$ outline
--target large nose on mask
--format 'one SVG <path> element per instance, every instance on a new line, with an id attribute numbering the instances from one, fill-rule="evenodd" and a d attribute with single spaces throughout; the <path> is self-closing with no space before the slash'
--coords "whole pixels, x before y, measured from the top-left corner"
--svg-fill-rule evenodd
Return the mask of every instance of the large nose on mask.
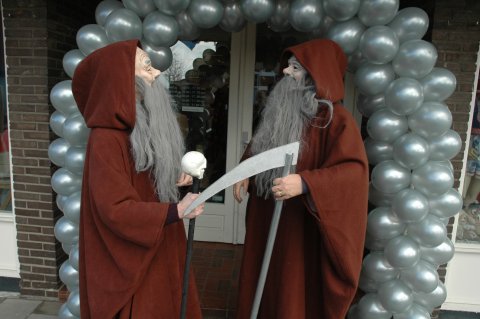
<path id="1" fill-rule="evenodd" d="M 283 70 L 283 74 L 286 76 L 291 76 L 292 74 L 292 67 L 290 66 L 286 67 Z"/>

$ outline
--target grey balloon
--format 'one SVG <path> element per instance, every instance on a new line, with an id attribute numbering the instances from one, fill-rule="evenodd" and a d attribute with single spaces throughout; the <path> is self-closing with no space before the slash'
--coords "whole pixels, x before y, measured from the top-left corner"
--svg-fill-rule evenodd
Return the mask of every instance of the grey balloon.
<path id="1" fill-rule="evenodd" d="M 393 81 L 395 77 L 395 73 L 390 63 L 388 64 L 375 64 L 367 63 L 361 66 L 360 66 L 355 74 L 354 81 L 357 87 L 361 93 L 368 95 L 377 95 L 383 93 L 387 88 L 389 84 Z"/>
<path id="2" fill-rule="evenodd" d="M 78 277 L 79 272 L 74 268 L 73 268 L 68 259 L 61 265 L 61 266 L 59 270 L 59 276 L 62 281 L 67 287 L 70 291 L 75 290 L 73 289 L 78 288 L 79 282 L 79 275 Z"/>
<path id="3" fill-rule="evenodd" d="M 413 239 L 418 242 L 421 246 L 428 247 L 434 247 L 439 245 L 443 242 L 447 235 L 446 227 L 441 220 L 437 217 L 429 214 L 424 219 L 417 223 L 412 223 L 408 225 L 407 230 L 407 234 Z"/>
<path id="4" fill-rule="evenodd" d="M 70 147 L 70 143 L 64 139 L 62 138 L 58 138 L 52 142 L 49 146 L 48 151 L 48 156 L 51 161 L 56 165 L 61 167 L 65 166 L 65 157 L 67 152 Z"/>
<path id="5" fill-rule="evenodd" d="M 322 19 L 321 23 L 319 27 L 311 31 L 311 33 L 312 37 L 317 38 L 324 38 L 328 30 L 334 25 L 335 21 L 334 19 L 327 15 L 324 15 Z"/>
<path id="6" fill-rule="evenodd" d="M 384 249 L 389 240 L 387 239 L 383 240 L 376 238 L 375 238 L 367 233 L 365 239 L 365 246 L 369 251 L 374 252 L 372 251 L 379 252 L 383 252 Z"/>
<path id="7" fill-rule="evenodd" d="M 377 293 L 368 293 L 363 296 L 358 303 L 357 313 L 359 318 L 380 319 L 391 319 L 392 313 L 386 310 L 383 306 L 381 302 Z"/>
<path id="8" fill-rule="evenodd" d="M 371 237 L 379 239 L 390 239 L 400 235 L 405 231 L 406 227 L 405 223 L 399 220 L 397 216 L 392 213 L 390 207 L 377 207 L 371 211 L 368 215 L 367 232 Z"/>
<path id="9" fill-rule="evenodd" d="M 424 307 L 427 311 L 431 312 L 437 307 L 443 304 L 447 296 L 447 292 L 444 284 L 440 281 L 438 281 L 437 288 L 433 291 L 429 293 L 413 292 L 414 299 L 416 304 Z M 404 318 L 407 319 L 409 318 Z"/>
<path id="10" fill-rule="evenodd" d="M 81 191 L 78 191 L 68 196 L 68 199 L 65 205 L 63 212 L 65 216 L 66 217 L 71 221 L 77 224 L 79 224 L 80 220 L 80 215 L 81 195 Z"/>
<path id="11" fill-rule="evenodd" d="M 187 10 L 188 13 L 193 22 L 200 28 L 208 29 L 213 27 L 217 25 L 221 21 L 223 14 L 223 5 L 219 1 L 215 0 L 194 0 L 190 5 Z"/>
<path id="12" fill-rule="evenodd" d="M 68 150 L 65 155 L 65 168 L 74 173 L 80 176 L 84 175 L 83 174 L 83 171 L 85 158 L 86 150 L 84 146 L 71 146 Z"/>
<path id="13" fill-rule="evenodd" d="M 74 174 L 64 168 L 59 168 L 52 176 L 51 181 L 52 187 L 57 194 L 63 195 L 67 196 L 75 192 L 80 190 L 81 186 L 81 177 Z"/>
<path id="14" fill-rule="evenodd" d="M 60 306 L 57 316 L 58 316 L 58 319 L 79 319 L 78 317 L 72 314 L 68 308 L 67 303 L 65 303 Z"/>
<path id="15" fill-rule="evenodd" d="M 418 135 L 414 133 L 408 133 L 398 138 L 393 144 L 393 158 L 396 162 L 405 167 L 409 169 L 414 169 L 424 164 L 428 161 L 430 152 L 429 145 L 427 141 Z"/>
<path id="16" fill-rule="evenodd" d="M 154 0 L 122 0 L 125 7 L 133 12 L 138 16 L 142 18 L 146 17 L 148 14 L 157 9 L 153 1 Z"/>
<path id="17" fill-rule="evenodd" d="M 310 32 L 320 27 L 324 15 L 323 10 L 322 4 L 320 0 L 295 0 L 291 3 L 289 17 L 289 21 L 293 28 L 298 31 L 303 32 Z"/>
<path id="18" fill-rule="evenodd" d="M 86 56 L 98 49 L 104 47 L 110 43 L 105 30 L 104 27 L 96 24 L 89 24 L 82 27 L 77 31 L 76 38 L 76 42 L 78 47 L 82 53 Z"/>
<path id="19" fill-rule="evenodd" d="M 201 31 L 198 27 L 192 20 L 188 14 L 187 12 L 181 12 L 176 16 L 176 20 L 178 25 L 178 39 L 183 40 L 193 40 L 197 39 L 200 35 Z"/>
<path id="20" fill-rule="evenodd" d="M 344 21 L 349 19 L 355 16 L 359 10 L 361 1 L 359 0 L 323 0 L 323 7 L 326 14 L 332 18 L 337 21 Z"/>
<path id="21" fill-rule="evenodd" d="M 434 162 L 427 162 L 427 163 L 416 169 L 412 171 L 412 184 L 416 190 L 421 192 L 428 197 L 439 196 L 446 193 L 452 187 L 454 182 L 454 178 L 452 170 L 448 167 L 444 165 Z"/>
<path id="22" fill-rule="evenodd" d="M 66 303 L 68 308 L 72 314 L 78 317 L 80 317 L 80 298 L 79 289 L 73 289 L 69 294 L 68 298 Z"/>
<path id="23" fill-rule="evenodd" d="M 143 50 L 148 54 L 152 62 L 152 66 L 158 69 L 162 72 L 166 70 L 171 66 L 173 59 L 173 55 L 171 49 L 168 47 L 157 47 L 149 44 L 144 40 L 141 41 Z"/>
<path id="24" fill-rule="evenodd" d="M 69 77 L 72 79 L 76 68 L 81 61 L 85 58 L 85 56 L 81 51 L 77 49 L 74 49 L 69 51 L 64 55 L 62 63 L 63 65 L 64 70 Z"/>
<path id="25" fill-rule="evenodd" d="M 245 26 L 247 22 L 243 15 L 239 4 L 235 2 L 230 3 L 226 3 L 224 7 L 224 11 L 222 19 L 219 24 L 219 27 L 225 31 L 230 32 L 238 32 L 242 30 Z"/>
<path id="26" fill-rule="evenodd" d="M 399 49 L 399 42 L 397 36 L 393 30 L 386 26 L 373 26 L 366 30 L 361 37 L 359 44 L 359 48 L 362 54 L 370 63 L 377 64 L 384 64 L 393 60 Z"/>
<path id="27" fill-rule="evenodd" d="M 452 124 L 452 114 L 446 105 L 441 102 L 424 102 L 420 108 L 408 117 L 408 125 L 412 131 L 423 137 L 428 139 L 445 134 L 450 128 Z"/>
<path id="28" fill-rule="evenodd" d="M 449 129 L 443 135 L 432 137 L 428 141 L 430 148 L 430 160 L 437 161 L 441 161 L 450 160 L 454 158 L 460 151 L 462 146 L 462 140 L 460 136 L 456 131 Z"/>
<path id="29" fill-rule="evenodd" d="M 79 146 L 87 144 L 90 131 L 91 130 L 87 127 L 83 117 L 78 111 L 68 116 L 64 123 L 63 134 L 65 139 L 72 145 Z"/>
<path id="30" fill-rule="evenodd" d="M 431 318 L 430 314 L 427 309 L 417 304 L 413 303 L 412 306 L 405 311 L 401 313 L 395 314 L 393 318 L 396 319 L 429 319 Z"/>
<path id="31" fill-rule="evenodd" d="M 363 291 L 368 293 L 369 292 L 375 292 L 378 290 L 378 286 L 377 284 L 373 279 L 369 278 L 364 274 L 366 273 L 362 273 L 360 274 L 359 283 L 359 288 Z"/>
<path id="32" fill-rule="evenodd" d="M 393 113 L 387 109 L 380 109 L 371 115 L 367 122 L 367 131 L 370 137 L 376 140 L 385 142 L 392 143 L 398 138 L 404 134 L 408 131 L 408 122 L 406 117 L 397 115 Z"/>
<path id="33" fill-rule="evenodd" d="M 461 210 L 463 202 L 461 194 L 457 190 L 453 189 L 449 189 L 447 192 L 439 196 L 428 197 L 430 210 L 430 213 L 440 218 L 449 218 L 453 216 Z"/>
<path id="34" fill-rule="evenodd" d="M 142 22 L 136 13 L 131 10 L 125 8 L 121 8 L 114 11 L 109 15 L 105 23 L 105 27 L 106 33 L 108 37 L 111 42 L 115 42 L 133 39 L 141 39 L 142 35 Z"/>
<path id="35" fill-rule="evenodd" d="M 456 86 L 456 78 L 454 74 L 450 71 L 446 69 L 442 68 L 434 67 L 431 72 L 420 80 L 424 93 L 425 101 L 443 101 L 452 95 L 455 90 Z"/>
<path id="36" fill-rule="evenodd" d="M 452 242 L 448 237 L 445 237 L 443 242 L 439 245 L 434 247 L 430 247 L 420 246 L 421 259 L 425 260 L 437 267 L 445 264 L 449 262 L 453 258 L 455 250 L 454 244 Z"/>
<path id="37" fill-rule="evenodd" d="M 431 72 L 437 60 L 438 54 L 436 48 L 429 42 L 422 40 L 411 40 L 405 42 L 400 45 L 398 52 L 392 62 L 395 73 L 402 77 L 411 77 L 417 79 L 421 79 Z"/>
<path id="38" fill-rule="evenodd" d="M 359 49 L 358 49 L 351 53 L 348 57 L 348 63 L 347 70 L 350 72 L 355 73 L 360 66 L 366 63 L 367 63 L 367 58 L 363 57 Z"/>
<path id="39" fill-rule="evenodd" d="M 50 127 L 54 133 L 60 137 L 63 137 L 63 125 L 66 119 L 66 115 L 59 111 L 54 111 L 50 117 Z"/>
<path id="40" fill-rule="evenodd" d="M 252 22 L 259 23 L 265 22 L 273 15 L 275 8 L 274 1 L 270 0 L 240 0 L 240 6 L 242 11 L 246 19 Z"/>
<path id="41" fill-rule="evenodd" d="M 364 140 L 364 144 L 368 159 L 369 165 L 375 165 L 383 161 L 389 160 L 393 160 L 393 147 L 390 143 L 386 142 L 380 141 L 375 140 L 369 137 Z"/>
<path id="42" fill-rule="evenodd" d="M 395 195 L 392 202 L 392 210 L 397 217 L 402 221 L 406 223 L 414 223 L 418 222 L 427 216 L 429 212 L 429 202 L 427 198 L 421 193 L 411 188 L 402 190 Z"/>
<path id="43" fill-rule="evenodd" d="M 337 43 L 343 50 L 345 54 L 349 55 L 355 52 L 359 45 L 360 39 L 366 27 L 362 24 L 358 18 L 355 17 L 349 20 L 333 24 L 327 32 L 326 37 Z"/>
<path id="44" fill-rule="evenodd" d="M 411 114 L 421 107 L 424 101 L 424 95 L 423 88 L 419 81 L 411 78 L 400 77 L 402 78 L 395 79 L 388 87 L 385 93 L 385 105 L 394 113 L 400 115 L 409 115 Z"/>
<path id="45" fill-rule="evenodd" d="M 290 0 L 278 0 L 275 4 L 274 12 L 271 17 L 267 20 L 267 24 L 269 28 L 276 32 L 282 32 L 286 31 L 290 28 L 290 24 L 288 20 L 290 9 Z"/>
<path id="46" fill-rule="evenodd" d="M 63 210 L 67 200 L 68 200 L 68 195 L 65 195 L 57 194 L 56 199 L 56 203 L 58 208 L 63 212 Z"/>
<path id="47" fill-rule="evenodd" d="M 159 11 L 165 14 L 174 16 L 186 10 L 189 5 L 191 1 L 192 0 L 153 0 L 154 4 L 155 4 Z"/>
<path id="48" fill-rule="evenodd" d="M 377 207 L 384 206 L 390 206 L 394 197 L 397 193 L 387 193 L 380 190 L 377 190 L 370 182 L 369 189 L 369 202 L 375 206 Z"/>
<path id="49" fill-rule="evenodd" d="M 79 234 L 79 228 L 78 224 L 74 223 L 64 216 L 62 216 L 56 223 L 54 228 L 54 232 L 55 236 L 61 243 L 70 244 L 74 244 L 78 242 Z"/>
<path id="50" fill-rule="evenodd" d="M 78 243 L 72 246 L 72 248 L 69 253 L 69 259 L 72 266 L 77 270 L 79 270 L 79 250 Z"/>
<path id="51" fill-rule="evenodd" d="M 417 242 L 408 236 L 403 236 L 403 235 L 392 239 L 386 244 L 384 252 L 386 258 L 389 264 L 397 268 L 406 268 L 413 267 L 420 259 L 420 248 Z"/>
<path id="52" fill-rule="evenodd" d="M 370 26 L 383 25 L 387 24 L 393 20 L 398 11 L 399 5 L 399 0 L 362 0 L 358 13 L 359 18 L 366 26 Z"/>
<path id="53" fill-rule="evenodd" d="M 397 35 L 400 43 L 411 40 L 421 39 L 426 33 L 428 29 L 429 21 L 428 14 L 423 10 L 419 8 L 415 7 L 408 7 L 398 11 L 397 15 L 395 17 L 388 25 Z"/>
<path id="54" fill-rule="evenodd" d="M 124 6 L 121 1 L 111 0 L 104 0 L 99 3 L 96 8 L 95 13 L 95 19 L 97 23 L 98 24 L 102 26 L 104 25 L 107 18 L 109 14 L 115 10 L 120 8 L 124 8 Z"/>
<path id="55" fill-rule="evenodd" d="M 65 80 L 60 82 L 59 82 L 54 86 L 50 92 L 50 100 L 55 109 L 61 112 L 67 116 L 76 112 L 78 112 L 78 108 L 74 99 L 71 85 L 72 81 L 70 80 Z"/>
<path id="56" fill-rule="evenodd" d="M 371 180 L 374 187 L 378 190 L 388 193 L 395 193 L 401 190 L 406 188 L 410 185 L 411 175 L 410 170 L 403 167 L 394 161 L 391 160 L 380 163 L 373 168 L 371 175 Z"/>
<path id="57" fill-rule="evenodd" d="M 151 44 L 158 47 L 169 47 L 176 42 L 179 30 L 177 22 L 175 18 L 164 14 L 158 11 L 154 11 L 145 18 L 143 22 L 143 34 L 146 40 Z"/>
<path id="58" fill-rule="evenodd" d="M 406 286 L 400 279 L 396 279 L 384 283 L 380 286 L 378 291 L 378 295 L 382 304 L 384 308 L 393 313 L 400 313 L 404 311 L 410 307 L 413 303 L 413 298 L 411 289 Z"/>
<path id="59" fill-rule="evenodd" d="M 365 95 L 360 93 L 357 97 L 356 105 L 358 110 L 362 115 L 366 117 L 370 117 L 375 112 L 386 107 L 385 102 L 385 94 L 371 95 Z"/>
<path id="60" fill-rule="evenodd" d="M 378 283 L 382 283 L 391 280 L 395 279 L 399 273 L 399 271 L 389 264 L 384 255 L 383 252 L 374 251 L 369 253 L 363 260 L 362 265 L 362 271 L 370 278 Z"/>
<path id="61" fill-rule="evenodd" d="M 437 288 L 439 279 L 438 274 L 436 268 L 427 262 L 422 260 L 420 260 L 417 264 L 410 268 L 402 269 L 400 273 L 400 279 L 404 281 L 413 291 L 428 293 L 433 292 Z"/>

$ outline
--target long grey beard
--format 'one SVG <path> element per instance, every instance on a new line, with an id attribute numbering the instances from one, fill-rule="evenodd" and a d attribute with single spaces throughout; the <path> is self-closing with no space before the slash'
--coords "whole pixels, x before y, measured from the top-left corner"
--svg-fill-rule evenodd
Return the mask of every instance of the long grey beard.
<path id="1" fill-rule="evenodd" d="M 302 141 L 304 128 L 315 117 L 318 107 L 318 102 L 315 98 L 315 90 L 313 86 L 306 85 L 305 80 L 297 82 L 293 77 L 285 76 L 275 86 L 267 100 L 265 108 L 262 113 L 262 119 L 253 138 L 251 149 L 253 155 L 257 154 L 272 148 L 297 141 L 300 141 L 300 151 L 308 146 Z M 281 176 L 282 167 L 257 174 L 255 178 L 255 182 L 257 189 L 257 195 L 266 198 L 271 194 L 272 182 L 274 178 Z"/>
<path id="2" fill-rule="evenodd" d="M 130 139 L 132 146 L 132 152 L 136 171 L 139 172 L 150 170 L 154 183 L 158 197 L 161 202 L 174 202 L 178 201 L 179 193 L 176 183 L 181 173 L 181 168 L 180 163 L 185 150 L 183 138 L 174 112 L 169 94 L 157 79 L 150 87 L 141 79 L 136 77 L 136 88 L 139 96 L 144 96 L 143 102 L 137 99 L 136 110 L 136 121 L 135 126 L 131 134 Z"/>

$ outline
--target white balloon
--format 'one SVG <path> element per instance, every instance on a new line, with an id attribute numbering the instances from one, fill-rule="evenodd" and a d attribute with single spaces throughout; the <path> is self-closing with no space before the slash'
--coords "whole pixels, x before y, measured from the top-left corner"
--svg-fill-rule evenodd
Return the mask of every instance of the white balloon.
<path id="1" fill-rule="evenodd" d="M 367 29 L 362 36 L 359 43 L 359 49 L 362 54 L 370 63 L 377 64 L 384 64 L 390 62 L 395 56 L 399 48 L 399 42 L 397 36 L 393 30 L 386 26 L 375 26 Z"/>
<path id="2" fill-rule="evenodd" d="M 78 224 L 74 223 L 64 216 L 62 216 L 56 223 L 54 229 L 54 233 L 56 238 L 63 244 L 72 245 L 78 242 L 79 236 L 79 228 Z"/>
<path id="3" fill-rule="evenodd" d="M 361 93 L 368 95 L 374 95 L 383 94 L 387 88 L 389 84 L 393 81 L 395 77 L 395 73 L 390 63 L 381 65 L 375 64 L 365 63 L 359 67 L 355 75 L 354 80 L 355 84 Z"/>
<path id="4" fill-rule="evenodd" d="M 427 163 L 413 170 L 411 178 L 412 184 L 416 190 L 421 192 L 428 197 L 432 197 L 439 196 L 446 193 L 452 187 L 454 182 L 454 178 L 453 173 L 450 168 L 444 165 L 440 164 L 436 162 L 427 162 Z"/>
<path id="5" fill-rule="evenodd" d="M 408 124 L 406 116 L 400 116 L 393 113 L 387 109 L 381 109 L 372 114 L 372 116 L 368 119 L 366 128 L 370 137 L 376 140 L 385 142 L 392 143 L 398 138 L 404 134 L 408 131 Z"/>
<path id="6" fill-rule="evenodd" d="M 462 140 L 460 136 L 456 131 L 449 129 L 442 135 L 433 137 L 428 140 L 430 151 L 430 160 L 435 161 L 441 161 L 450 160 L 456 156 L 460 152 L 462 145 Z"/>
<path id="7" fill-rule="evenodd" d="M 401 235 L 388 241 L 385 247 L 384 252 L 385 256 L 387 260 L 393 267 L 400 268 L 406 268 L 413 267 L 420 259 L 420 248 L 417 242 L 408 236 Z"/>
<path id="8" fill-rule="evenodd" d="M 61 265 L 61 266 L 59 270 L 59 276 L 62 281 L 67 287 L 70 291 L 74 290 L 74 289 L 78 288 L 79 283 L 79 279 L 78 272 L 77 270 L 73 268 L 68 259 Z"/>
<path id="9" fill-rule="evenodd" d="M 81 61 L 85 58 L 85 56 L 80 50 L 76 49 L 67 52 L 64 56 L 62 61 L 63 67 L 67 75 L 72 79 L 76 68 Z"/>
<path id="10" fill-rule="evenodd" d="M 400 165 L 394 161 L 392 160 L 380 163 L 373 168 L 371 175 L 371 181 L 373 186 L 378 190 L 388 193 L 395 193 L 403 189 L 407 188 L 410 184 L 411 179 L 411 175 L 410 170 Z"/>
<path id="11" fill-rule="evenodd" d="M 390 143 L 376 140 L 368 137 L 364 140 L 364 144 L 368 159 L 370 165 L 375 165 L 383 161 L 389 160 L 393 160 L 393 147 Z"/>
<path id="12" fill-rule="evenodd" d="M 398 218 L 395 214 L 393 214 L 390 207 L 377 207 L 371 211 L 368 215 L 367 232 L 371 237 L 382 240 L 386 239 L 390 239 L 400 235 L 405 231 L 406 225 L 401 221 Z"/>
<path id="13" fill-rule="evenodd" d="M 428 161 L 430 151 L 428 142 L 424 139 L 418 135 L 414 133 L 408 133 L 396 139 L 393 145 L 393 158 L 396 162 L 405 167 L 410 169 L 414 169 L 424 164 Z"/>
<path id="14" fill-rule="evenodd" d="M 82 146 L 86 145 L 88 141 L 88 137 L 90 133 L 90 129 L 87 127 L 83 117 L 80 112 L 76 112 L 69 115 L 65 121 L 63 131 L 64 138 L 72 145 L 77 146 Z"/>
<path id="15" fill-rule="evenodd" d="M 82 53 L 86 56 L 98 49 L 104 47 L 110 43 L 105 30 L 103 26 L 98 25 L 94 24 L 89 24 L 80 28 L 77 33 L 76 38 L 76 42 L 78 47 Z"/>
<path id="16" fill-rule="evenodd" d="M 439 196 L 428 197 L 430 210 L 430 213 L 440 218 L 449 218 L 453 216 L 461 210 L 463 202 L 462 197 L 460 193 L 454 189 L 449 189 L 447 192 Z"/>
<path id="17" fill-rule="evenodd" d="M 437 217 L 429 214 L 424 219 L 417 223 L 410 223 L 407 228 L 407 234 L 413 239 L 418 242 L 421 246 L 428 247 L 435 247 L 441 244 L 445 239 L 447 235 L 447 231 L 446 227 L 441 220 Z"/>
<path id="18" fill-rule="evenodd" d="M 425 35 L 428 29 L 429 21 L 428 14 L 423 10 L 419 8 L 415 7 L 409 7 L 400 10 L 392 21 L 388 25 L 397 35 L 400 43 L 411 40 L 420 39 Z"/>
<path id="19" fill-rule="evenodd" d="M 384 25 L 392 21 L 397 13 L 399 6 L 399 0 L 363 0 L 361 3 L 358 14 L 359 19 L 367 26 Z"/>
<path id="20" fill-rule="evenodd" d="M 434 247 L 430 247 L 420 246 L 421 259 L 425 260 L 437 267 L 438 267 L 447 263 L 454 257 L 455 248 L 451 240 L 447 236 L 440 245 Z"/>
<path id="21" fill-rule="evenodd" d="M 426 293 L 432 292 L 437 288 L 439 279 L 438 274 L 436 268 L 426 261 L 420 260 L 415 266 L 406 269 L 402 269 L 400 273 L 400 279 L 410 287 L 414 291 Z"/>
<path id="22" fill-rule="evenodd" d="M 402 77 L 395 80 L 388 86 L 385 95 L 385 105 L 394 113 L 400 115 L 407 115 L 411 114 L 421 107 L 424 100 L 424 95 L 422 85 L 416 79 Z"/>
<path id="23" fill-rule="evenodd" d="M 80 217 L 81 195 L 81 191 L 78 191 L 68 196 L 68 198 L 66 202 L 63 210 L 64 216 L 68 218 L 71 221 L 77 224 L 81 223 L 80 222 Z"/>
<path id="24" fill-rule="evenodd" d="M 50 118 L 50 126 L 52 130 L 57 136 L 62 137 L 63 137 L 63 126 L 66 119 L 66 118 L 65 114 L 61 112 L 56 110 L 52 114 Z"/>
<path id="25" fill-rule="evenodd" d="M 429 212 L 429 201 L 424 195 L 417 191 L 409 188 L 401 191 L 397 193 L 393 199 L 392 204 L 392 210 L 399 219 L 405 222 L 409 223 L 413 223 L 418 222 L 424 218 Z"/>
<path id="26" fill-rule="evenodd" d="M 396 278 L 399 272 L 396 268 L 389 264 L 384 255 L 383 252 L 373 251 L 368 254 L 364 259 L 362 265 L 362 270 L 366 275 L 366 276 L 379 283 L 385 282 Z"/>
<path id="27" fill-rule="evenodd" d="M 425 102 L 418 110 L 408 116 L 408 125 L 412 131 L 427 139 L 439 136 L 445 134 L 452 124 L 452 114 L 446 105 L 441 102 Z"/>
<path id="28" fill-rule="evenodd" d="M 327 32 L 326 37 L 332 40 L 338 44 L 343 50 L 345 54 L 349 55 L 353 53 L 357 48 L 359 44 L 362 35 L 365 29 L 364 23 L 363 25 L 358 18 L 352 18 L 352 19 L 345 21 L 333 24 Z"/>
<path id="29" fill-rule="evenodd" d="M 65 80 L 60 82 L 59 82 L 54 86 L 50 92 L 50 100 L 55 109 L 61 112 L 67 116 L 73 113 L 78 112 L 78 108 L 74 99 L 72 89 L 72 85 L 71 87 L 72 81 L 70 80 Z"/>
<path id="30" fill-rule="evenodd" d="M 410 307 L 413 303 L 413 298 L 411 289 L 406 286 L 401 280 L 397 279 L 383 283 L 379 288 L 378 293 L 381 302 L 384 308 L 394 313 L 400 313 L 404 311 Z"/>
<path id="31" fill-rule="evenodd" d="M 64 168 L 59 168 L 52 176 L 51 181 L 52 187 L 57 194 L 63 195 L 67 196 L 75 192 L 80 190 L 82 181 L 80 176 L 76 175 Z"/>
<path id="32" fill-rule="evenodd" d="M 450 71 L 443 68 L 439 68 L 435 67 L 431 72 L 420 80 L 420 82 L 423 88 L 425 101 L 442 101 L 448 98 L 455 91 L 456 85 L 456 78 L 454 74 Z"/>
<path id="33" fill-rule="evenodd" d="M 70 144 L 66 140 L 62 138 L 59 138 L 55 140 L 49 145 L 48 152 L 48 156 L 51 161 L 56 165 L 61 167 L 65 166 L 65 157 L 67 152 L 70 147 Z"/>
<path id="34" fill-rule="evenodd" d="M 437 60 L 438 54 L 433 44 L 423 40 L 410 40 L 401 44 L 397 54 L 393 60 L 392 63 L 395 73 L 402 77 L 411 77 L 417 79 L 422 78 L 431 72 Z"/>

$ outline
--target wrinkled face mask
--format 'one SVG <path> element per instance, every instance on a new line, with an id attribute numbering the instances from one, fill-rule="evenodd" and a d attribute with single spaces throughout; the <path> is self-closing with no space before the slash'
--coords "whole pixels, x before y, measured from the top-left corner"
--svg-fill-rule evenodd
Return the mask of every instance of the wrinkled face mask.
<path id="1" fill-rule="evenodd" d="M 150 85 L 152 84 L 156 77 L 157 77 L 162 73 L 157 69 L 152 66 L 151 61 L 147 53 L 138 47 L 136 51 L 135 64 L 135 75 L 141 78 L 145 81 Z"/>
<path id="2" fill-rule="evenodd" d="M 283 73 L 284 75 L 293 77 L 296 81 L 300 81 L 303 77 L 304 78 L 307 72 L 306 71 L 303 67 L 297 60 L 294 55 L 293 56 L 289 58 L 287 67 L 283 69 Z"/>

